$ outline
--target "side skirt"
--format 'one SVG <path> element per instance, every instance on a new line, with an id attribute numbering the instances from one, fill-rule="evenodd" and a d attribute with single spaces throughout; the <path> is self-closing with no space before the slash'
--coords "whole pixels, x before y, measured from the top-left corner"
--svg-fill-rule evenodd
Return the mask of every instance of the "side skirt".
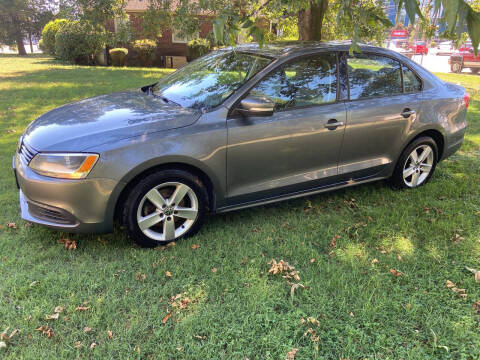
<path id="1" fill-rule="evenodd" d="M 388 177 L 382 176 L 378 177 L 370 177 L 347 181 L 331 185 L 324 186 L 316 189 L 293 193 L 291 193 L 284 195 L 251 202 L 244 203 L 222 207 L 217 209 L 215 213 L 223 213 L 235 210 L 243 209 L 251 207 L 263 205 L 281 201 L 293 199 L 297 198 L 316 194 L 353 186 L 386 179 Z"/>

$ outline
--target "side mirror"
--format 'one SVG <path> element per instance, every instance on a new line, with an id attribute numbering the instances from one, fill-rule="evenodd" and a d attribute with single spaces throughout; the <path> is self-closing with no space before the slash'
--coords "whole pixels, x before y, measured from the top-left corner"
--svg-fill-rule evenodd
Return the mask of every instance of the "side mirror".
<path id="1" fill-rule="evenodd" d="M 270 100 L 264 97 L 259 97 L 249 96 L 240 101 L 239 107 L 235 108 L 238 112 L 245 116 L 272 116 L 274 108 L 274 103 Z"/>

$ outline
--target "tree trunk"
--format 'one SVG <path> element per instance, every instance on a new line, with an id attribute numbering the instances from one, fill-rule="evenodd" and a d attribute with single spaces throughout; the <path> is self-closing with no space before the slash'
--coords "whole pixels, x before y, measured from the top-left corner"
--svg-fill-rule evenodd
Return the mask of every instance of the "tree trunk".
<path id="1" fill-rule="evenodd" d="M 29 34 L 29 43 L 31 52 L 33 55 L 34 49 L 33 51 L 32 37 L 30 33 Z"/>
<path id="2" fill-rule="evenodd" d="M 324 18 L 328 8 L 328 0 L 310 0 L 310 5 L 308 9 L 303 10 L 299 11 L 298 16 L 298 21 L 297 23 L 299 36 L 299 40 L 304 41 L 317 41 L 322 39 L 322 26 Z"/>
<path id="3" fill-rule="evenodd" d="M 18 50 L 18 54 L 23 56 L 26 55 L 27 55 L 24 45 L 23 41 L 23 37 L 20 32 L 20 34 L 17 35 L 16 43 L 17 43 Z"/>

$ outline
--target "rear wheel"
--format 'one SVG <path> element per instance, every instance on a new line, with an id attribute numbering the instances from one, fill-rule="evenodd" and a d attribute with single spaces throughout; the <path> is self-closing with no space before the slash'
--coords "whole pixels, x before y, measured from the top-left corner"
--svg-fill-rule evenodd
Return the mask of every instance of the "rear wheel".
<path id="1" fill-rule="evenodd" d="M 391 181 L 394 186 L 398 188 L 415 188 L 427 183 L 431 177 L 438 161 L 438 149 L 434 140 L 429 137 L 420 137 L 407 146 L 398 160 L 394 173 L 392 176 Z"/>
<path id="2" fill-rule="evenodd" d="M 454 73 L 461 73 L 462 69 L 463 68 L 461 63 L 455 62 L 451 64 L 451 71 Z"/>
<path id="3" fill-rule="evenodd" d="M 474 74 L 478 74 L 480 70 L 480 68 L 470 68 L 471 72 Z"/>
<path id="4" fill-rule="evenodd" d="M 163 170 L 151 174 L 136 184 L 132 189 L 126 200 L 123 212 L 123 221 L 128 236 L 141 247 L 154 247 L 194 235 L 199 229 L 206 211 L 208 198 L 207 190 L 201 181 L 195 176 L 185 171 L 179 170 Z"/>

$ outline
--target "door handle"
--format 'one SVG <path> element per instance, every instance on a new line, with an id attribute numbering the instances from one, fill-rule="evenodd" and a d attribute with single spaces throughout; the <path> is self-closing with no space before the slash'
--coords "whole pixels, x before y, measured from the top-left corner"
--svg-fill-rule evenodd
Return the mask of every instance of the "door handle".
<path id="1" fill-rule="evenodd" d="M 337 121 L 336 119 L 331 119 L 323 126 L 326 128 L 330 130 L 335 130 L 337 127 L 342 126 L 345 124 L 341 121 Z"/>
<path id="2" fill-rule="evenodd" d="M 401 115 L 405 118 L 408 118 L 413 115 L 416 114 L 416 111 L 408 108 L 406 108 L 402 111 Z"/>

